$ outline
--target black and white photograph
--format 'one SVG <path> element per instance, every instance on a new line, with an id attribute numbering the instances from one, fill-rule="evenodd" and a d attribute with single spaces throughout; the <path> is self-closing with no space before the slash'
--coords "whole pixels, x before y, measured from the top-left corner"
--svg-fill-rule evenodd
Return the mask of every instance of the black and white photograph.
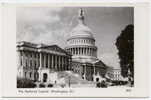
<path id="1" fill-rule="evenodd" d="M 17 74 L 16 78 L 17 88 L 99 88 L 122 87 L 129 87 L 133 88 L 135 86 L 134 75 L 134 7 L 84 7 L 80 6 L 78 7 L 20 7 L 16 9 L 16 41 L 17 63 Z"/>

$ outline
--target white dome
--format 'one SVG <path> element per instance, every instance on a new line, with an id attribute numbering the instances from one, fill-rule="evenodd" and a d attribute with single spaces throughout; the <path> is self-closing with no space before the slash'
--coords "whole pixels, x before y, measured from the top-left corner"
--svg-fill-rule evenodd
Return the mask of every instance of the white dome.
<path id="1" fill-rule="evenodd" d="M 92 32 L 90 28 L 83 24 L 78 24 L 71 32 L 70 37 L 84 37 L 93 38 L 93 36 Z"/>
<path id="2" fill-rule="evenodd" d="M 93 36 L 93 33 L 90 28 L 86 25 L 84 21 L 84 17 L 83 10 L 80 10 L 80 13 L 78 19 L 79 24 L 74 28 L 72 30 L 70 34 L 70 36 L 67 40 L 68 47 L 67 45 L 66 50 L 71 53 L 72 57 L 73 62 L 74 61 L 83 62 L 93 62 L 97 60 L 97 47 L 95 45 L 95 40 Z"/>

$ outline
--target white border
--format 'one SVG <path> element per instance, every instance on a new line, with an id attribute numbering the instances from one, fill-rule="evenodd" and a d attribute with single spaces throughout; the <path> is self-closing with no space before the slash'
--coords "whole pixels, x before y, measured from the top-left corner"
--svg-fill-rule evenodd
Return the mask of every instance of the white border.
<path id="1" fill-rule="evenodd" d="M 32 4 L 28 5 L 29 6 L 77 6 L 106 6 L 134 6 L 134 14 L 135 12 L 134 18 L 135 38 L 134 37 L 135 43 L 134 41 L 135 49 L 135 78 L 135 86 L 134 88 L 107 88 L 103 89 L 103 88 L 99 89 L 89 88 L 85 88 L 79 89 L 81 88 L 71 89 L 54 89 L 52 90 L 60 90 L 58 91 L 64 90 L 69 91 L 71 90 L 75 92 L 69 93 L 52 93 L 51 91 L 52 89 L 28 89 L 29 90 L 37 90 L 35 91 L 43 90 L 47 90 L 51 93 L 19 93 L 17 89 L 16 88 L 16 69 L 17 71 L 15 58 L 16 56 L 16 18 L 15 7 L 17 6 L 28 6 L 25 4 L 19 5 L 17 5 L 3 4 L 2 8 L 2 12 L 3 16 L 2 15 L 3 27 L 2 33 L 3 40 L 2 41 L 3 47 L 3 56 L 2 79 L 3 84 L 1 85 L 3 86 L 2 90 L 2 96 L 5 97 L 37 97 L 38 94 L 38 97 L 148 97 L 149 95 L 148 89 L 149 83 L 148 79 L 149 73 L 148 69 L 149 69 L 148 53 L 147 55 L 148 50 L 147 43 L 149 43 L 148 39 L 149 27 L 149 13 L 148 4 L 146 3 L 100 3 L 82 4 L 77 4 L 35 4 L 37 5 Z M 131 92 L 126 92 L 127 89 L 131 89 Z M 26 89 L 21 89 L 24 90 L 28 90 Z"/>

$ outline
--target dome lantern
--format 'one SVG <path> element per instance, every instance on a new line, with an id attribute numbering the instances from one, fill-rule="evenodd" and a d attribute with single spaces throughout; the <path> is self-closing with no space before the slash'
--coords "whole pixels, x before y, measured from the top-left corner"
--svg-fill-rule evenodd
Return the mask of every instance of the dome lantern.
<path id="1" fill-rule="evenodd" d="M 79 10 L 79 14 L 78 18 L 79 20 L 78 19 L 79 23 L 80 24 L 85 24 L 84 21 L 84 10 L 82 8 Z"/>

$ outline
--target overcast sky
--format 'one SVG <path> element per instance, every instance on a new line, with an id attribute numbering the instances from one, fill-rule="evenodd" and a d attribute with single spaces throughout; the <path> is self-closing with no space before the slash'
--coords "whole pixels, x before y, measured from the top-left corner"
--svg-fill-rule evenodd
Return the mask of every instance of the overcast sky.
<path id="1" fill-rule="evenodd" d="M 66 40 L 69 36 L 70 35 L 70 31 L 76 26 L 78 22 L 77 20 L 79 7 L 69 7 L 55 8 L 49 7 L 51 8 L 45 7 L 35 7 L 31 8 L 27 7 L 29 8 L 17 8 L 16 18 L 17 22 L 17 41 L 27 41 L 35 43 L 41 43 L 50 44 L 48 45 L 56 44 L 63 48 L 66 46 Z M 119 68 L 119 59 L 117 53 L 117 49 L 115 45 L 116 38 L 120 35 L 121 31 L 129 24 L 133 24 L 133 8 L 127 7 L 81 7 L 84 9 L 85 13 L 85 22 L 88 27 L 93 31 L 93 36 L 95 37 L 96 41 L 96 45 L 98 48 L 98 58 L 99 58 L 106 64 L 115 68 Z"/>

